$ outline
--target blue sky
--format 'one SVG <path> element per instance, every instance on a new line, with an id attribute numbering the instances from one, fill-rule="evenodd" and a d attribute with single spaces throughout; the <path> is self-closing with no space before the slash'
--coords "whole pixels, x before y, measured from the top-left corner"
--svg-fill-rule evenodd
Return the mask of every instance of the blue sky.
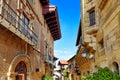
<path id="1" fill-rule="evenodd" d="M 55 41 L 54 48 L 54 55 L 60 59 L 58 60 L 63 60 L 63 59 L 67 60 L 72 57 L 72 56 L 76 54 L 77 47 L 75 46 L 76 42 L 77 35 L 80 19 L 80 0 L 50 0 L 50 2 L 52 5 L 56 5 L 58 9 L 58 13 L 59 17 L 60 25 L 62 36 L 63 37 L 59 40 Z"/>

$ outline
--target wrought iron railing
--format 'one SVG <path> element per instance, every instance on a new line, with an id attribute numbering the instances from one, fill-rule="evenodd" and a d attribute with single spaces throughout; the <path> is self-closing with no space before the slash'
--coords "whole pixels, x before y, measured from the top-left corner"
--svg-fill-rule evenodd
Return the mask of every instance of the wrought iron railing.
<path id="1" fill-rule="evenodd" d="M 52 56 L 48 55 L 46 55 L 44 56 L 45 62 L 47 62 L 54 65 L 53 59 Z"/>
<path id="2" fill-rule="evenodd" d="M 10 25 L 13 25 L 9 27 L 13 27 L 16 28 L 17 31 L 19 31 L 29 39 L 35 44 L 37 44 L 38 40 L 38 38 L 36 34 L 30 29 L 28 25 L 27 25 L 21 20 L 20 16 L 18 16 L 16 12 L 3 0 L 1 0 L 2 3 L 0 5 L 1 11 L 0 16 L 6 20 Z"/>

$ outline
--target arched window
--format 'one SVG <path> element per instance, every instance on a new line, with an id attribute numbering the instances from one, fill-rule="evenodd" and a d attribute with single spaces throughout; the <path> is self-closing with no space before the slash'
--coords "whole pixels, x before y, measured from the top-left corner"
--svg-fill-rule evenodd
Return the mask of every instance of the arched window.
<path id="1" fill-rule="evenodd" d="M 113 62 L 113 70 L 115 71 L 119 71 L 119 66 L 117 62 Z"/>
<path id="2" fill-rule="evenodd" d="M 90 71 L 87 71 L 88 76 L 90 73 Z"/>
<path id="3" fill-rule="evenodd" d="M 16 79 L 17 80 L 26 80 L 27 72 L 26 64 L 22 61 L 18 63 L 15 69 L 16 74 L 17 72 Z"/>

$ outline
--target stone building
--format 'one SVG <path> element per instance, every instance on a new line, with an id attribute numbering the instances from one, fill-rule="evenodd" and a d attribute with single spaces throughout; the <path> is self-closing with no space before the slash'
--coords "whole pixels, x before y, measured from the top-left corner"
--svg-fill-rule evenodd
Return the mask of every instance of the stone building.
<path id="1" fill-rule="evenodd" d="M 68 61 L 66 60 L 59 60 L 58 65 L 59 68 L 58 71 L 59 72 L 61 76 L 59 80 L 65 80 L 65 75 L 64 77 L 63 72 L 66 68 L 67 71 L 68 67 Z M 68 73 L 67 76 L 68 78 Z"/>
<path id="2" fill-rule="evenodd" d="M 0 0 L 0 80 L 41 80 L 43 75 L 47 74 L 48 76 L 52 75 L 53 64 L 54 52 L 54 41 L 55 41 L 61 38 L 61 34 L 58 16 L 57 12 L 57 8 L 58 7 L 49 5 L 49 0 Z"/>
<path id="3" fill-rule="evenodd" d="M 80 74 L 80 77 L 89 75 L 92 70 L 92 65 L 90 64 L 93 64 L 94 59 L 92 54 L 88 55 L 86 49 L 86 48 L 82 43 L 82 31 L 81 27 L 82 29 L 81 23 L 79 27 L 78 34 L 76 44 L 77 48 L 78 47 L 76 55 L 76 63 L 77 63 Z"/>
<path id="4" fill-rule="evenodd" d="M 81 18 L 79 27 L 78 32 L 78 34 L 76 42 L 76 46 L 78 46 L 77 55 L 76 54 L 77 63 L 79 67 L 80 73 L 81 71 L 81 76 L 85 76 L 90 74 L 94 69 L 95 58 L 96 48 L 96 37 L 98 29 L 98 20 L 97 16 L 98 14 L 96 12 L 96 0 L 81 0 Z"/>
<path id="5" fill-rule="evenodd" d="M 99 4 L 95 6 L 97 7 L 96 11 L 97 11 L 99 15 L 98 16 L 99 22 L 98 26 L 99 24 L 99 29 L 97 35 L 97 50 L 95 58 L 96 58 L 96 65 L 104 67 L 106 66 L 110 68 L 113 72 L 115 70 L 120 71 L 119 69 L 120 67 L 119 68 L 120 62 L 120 58 L 119 54 L 120 50 L 120 46 L 118 45 L 120 45 L 119 41 L 120 37 L 119 34 L 120 36 L 119 30 L 120 32 L 119 26 L 120 28 L 120 4 L 119 0 L 96 0 L 96 4 Z"/>
<path id="6" fill-rule="evenodd" d="M 76 63 L 76 55 L 75 55 L 69 59 L 68 62 L 68 76 L 70 80 L 81 80 L 80 77 L 80 72 Z"/>
<path id="7" fill-rule="evenodd" d="M 78 45 L 78 56 L 76 57 L 82 56 L 84 56 L 80 58 L 86 58 L 90 65 L 89 72 L 90 70 L 89 74 L 97 70 L 93 67 L 96 66 L 96 65 L 102 67 L 108 67 L 113 71 L 118 70 L 116 71 L 120 71 L 119 68 L 120 62 L 119 53 L 120 51 L 119 46 L 119 42 L 120 36 L 119 38 L 119 33 L 120 19 L 119 21 L 120 13 L 120 4 L 119 0 L 81 0 L 81 15 L 80 30 L 82 30 L 78 32 L 78 36 L 76 44 L 77 47 Z M 77 59 L 82 61 L 82 59 L 79 58 Z M 84 65 L 86 62 L 83 63 L 83 64 Z M 80 64 L 79 62 L 76 63 Z"/>

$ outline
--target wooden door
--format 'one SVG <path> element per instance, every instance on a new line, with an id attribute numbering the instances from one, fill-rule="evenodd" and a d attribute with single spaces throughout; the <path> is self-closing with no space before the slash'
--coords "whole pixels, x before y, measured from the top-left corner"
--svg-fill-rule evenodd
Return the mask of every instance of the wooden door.
<path id="1" fill-rule="evenodd" d="M 25 74 L 19 74 L 16 76 L 16 80 L 26 80 Z"/>
<path id="2" fill-rule="evenodd" d="M 16 67 L 15 72 L 19 73 L 16 75 L 16 79 L 14 80 L 28 80 L 26 79 L 27 77 L 26 73 L 27 75 L 27 69 L 25 63 L 22 61 L 18 63 Z"/>

